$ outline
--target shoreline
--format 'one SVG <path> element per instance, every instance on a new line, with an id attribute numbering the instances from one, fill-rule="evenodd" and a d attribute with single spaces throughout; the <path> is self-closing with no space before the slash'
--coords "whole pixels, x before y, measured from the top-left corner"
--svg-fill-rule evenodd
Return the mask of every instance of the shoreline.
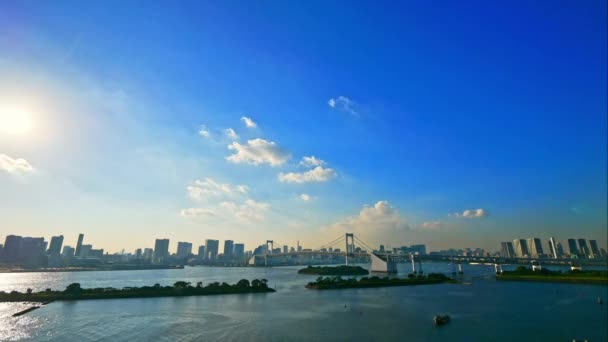
<path id="1" fill-rule="evenodd" d="M 128 271 L 151 270 L 163 270 L 182 269 L 186 268 L 183 266 L 160 266 L 156 267 L 137 267 L 129 268 L 131 267 L 101 268 L 89 268 L 85 267 L 63 268 L 36 269 L 0 269 L 0 273 L 56 273 L 79 272 L 109 271 Z"/>

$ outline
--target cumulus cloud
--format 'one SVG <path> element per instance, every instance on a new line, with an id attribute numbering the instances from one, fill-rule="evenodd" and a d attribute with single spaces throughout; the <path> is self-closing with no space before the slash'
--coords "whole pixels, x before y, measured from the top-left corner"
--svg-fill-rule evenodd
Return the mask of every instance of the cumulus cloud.
<path id="1" fill-rule="evenodd" d="M 246 127 L 249 128 L 256 128 L 257 126 L 257 125 L 251 118 L 243 116 L 242 118 L 241 116 L 241 121 L 243 121 Z"/>
<path id="2" fill-rule="evenodd" d="M 483 209 L 468 209 L 463 211 L 463 213 L 454 213 L 449 216 L 451 216 L 467 218 L 473 219 L 471 218 L 481 218 L 487 216 L 487 211 Z"/>
<path id="3" fill-rule="evenodd" d="M 21 173 L 28 173 L 33 171 L 33 167 L 31 165 L 27 160 L 20 158 L 15 159 L 5 154 L 0 154 L 0 170 L 10 173 L 14 174 Z"/>
<path id="4" fill-rule="evenodd" d="M 355 109 L 356 105 L 352 100 L 347 97 L 343 96 L 340 96 L 336 98 L 330 98 L 328 101 L 328 105 L 332 108 L 345 111 L 354 116 L 359 116 L 358 112 Z"/>
<path id="5" fill-rule="evenodd" d="M 248 192 L 248 187 L 245 185 L 238 185 L 234 186 L 230 184 L 226 183 L 219 183 L 208 177 L 203 180 L 195 180 L 192 184 L 187 187 L 187 192 L 191 198 L 197 200 L 201 200 L 207 197 L 214 196 L 228 196 L 232 195 L 236 193 L 245 194 Z"/>
<path id="6" fill-rule="evenodd" d="M 203 124 L 200 128 L 199 132 L 198 132 L 200 136 L 207 138 L 211 137 L 210 136 L 210 134 L 206 126 L 204 125 Z"/>
<path id="7" fill-rule="evenodd" d="M 211 216 L 215 216 L 215 212 L 213 210 L 205 208 L 186 208 L 188 209 L 183 209 L 180 211 L 180 215 L 184 217 L 192 217 Z"/>
<path id="8" fill-rule="evenodd" d="M 239 137 L 235 131 L 231 128 L 228 128 L 224 130 L 225 135 L 230 139 L 233 140 L 238 140 L 239 138 Z"/>
<path id="9" fill-rule="evenodd" d="M 281 149 L 275 142 L 259 139 L 250 140 L 245 144 L 234 142 L 227 147 L 227 148 L 235 153 L 225 158 L 229 161 L 235 163 L 245 163 L 254 165 L 267 164 L 274 166 L 280 165 L 286 162 L 290 157 L 289 153 Z"/>
<path id="10" fill-rule="evenodd" d="M 322 166 L 326 164 L 324 160 L 319 159 L 314 156 L 309 156 L 311 157 L 303 157 L 300 163 L 299 163 L 301 166 L 308 167 Z"/>
<path id="11" fill-rule="evenodd" d="M 309 195 L 304 193 L 300 195 L 299 198 L 304 201 L 309 201 L 313 198 Z"/>
<path id="12" fill-rule="evenodd" d="M 401 243 L 405 241 L 405 232 L 412 230 L 405 218 L 388 201 L 385 200 L 376 202 L 373 206 L 364 206 L 357 215 L 345 218 L 323 229 L 331 235 L 348 233 L 353 233 L 367 243 L 375 243 L 381 241 L 393 241 L 396 243 Z"/>
<path id="13" fill-rule="evenodd" d="M 220 203 L 220 207 L 228 213 L 233 215 L 237 219 L 244 222 L 262 222 L 265 218 L 264 214 L 270 207 L 269 203 L 259 202 L 251 199 L 247 199 L 240 205 L 233 202 L 224 202 Z"/>
<path id="14" fill-rule="evenodd" d="M 305 172 L 301 173 L 292 172 L 288 173 L 280 173 L 278 177 L 281 182 L 290 183 L 322 182 L 327 181 L 336 176 L 335 170 L 328 168 L 324 168 L 320 166 L 315 167 L 315 168 Z"/>

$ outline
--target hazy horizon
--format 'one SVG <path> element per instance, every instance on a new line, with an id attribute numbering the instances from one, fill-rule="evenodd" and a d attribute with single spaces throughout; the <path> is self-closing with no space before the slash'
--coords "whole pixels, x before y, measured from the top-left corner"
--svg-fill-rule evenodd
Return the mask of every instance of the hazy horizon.
<path id="1" fill-rule="evenodd" d="M 64 245 L 74 246 L 79 233 L 85 234 L 85 242 L 110 252 L 154 246 L 155 238 L 169 238 L 172 252 L 180 241 L 192 242 L 194 250 L 207 239 L 242 241 L 249 251 L 269 239 L 277 243 L 316 248 L 349 231 L 376 247 L 426 244 L 429 250 L 475 247 L 498 251 L 500 242 L 536 236 L 546 242 L 549 237 L 596 239 L 604 249 L 608 240 L 607 73 L 606 2 L 561 3 L 558 9 L 551 2 L 508 4 L 476 2 L 465 5 L 455 2 L 432 8 L 424 2 L 378 6 L 370 2 L 178 2 L 88 2 L 85 11 L 78 2 L 0 1 L 0 240 L 9 234 L 46 237 L 64 234 Z"/>

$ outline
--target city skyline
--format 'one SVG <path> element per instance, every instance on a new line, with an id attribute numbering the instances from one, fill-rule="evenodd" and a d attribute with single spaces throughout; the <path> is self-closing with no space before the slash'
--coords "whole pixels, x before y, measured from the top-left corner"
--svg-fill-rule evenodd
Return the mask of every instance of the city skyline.
<path id="1" fill-rule="evenodd" d="M 162 6 L 124 4 L 119 15 L 109 6 L 91 3 L 85 20 L 79 7 L 67 2 L 48 3 L 2 2 L 0 12 L 0 236 L 65 236 L 64 244 L 82 233 L 110 253 L 153 246 L 155 238 L 193 243 L 193 251 L 207 239 L 233 240 L 254 247 L 272 238 L 291 245 L 317 246 L 348 231 L 375 245 L 425 244 L 430 250 L 471 247 L 499 250 L 501 242 L 533 237 L 567 239 L 585 237 L 607 246 L 607 109 L 605 5 L 588 3 L 554 8 L 547 3 L 521 4 L 527 10 L 501 9 L 481 2 L 469 9 L 453 4 L 431 11 L 422 4 L 395 4 L 399 10 L 352 2 L 346 9 L 338 3 L 313 3 L 305 10 L 268 2 L 263 10 L 253 4 L 195 3 Z M 528 16 L 513 22 L 514 14 Z M 370 18 L 362 19 L 357 13 L 368 13 Z"/>

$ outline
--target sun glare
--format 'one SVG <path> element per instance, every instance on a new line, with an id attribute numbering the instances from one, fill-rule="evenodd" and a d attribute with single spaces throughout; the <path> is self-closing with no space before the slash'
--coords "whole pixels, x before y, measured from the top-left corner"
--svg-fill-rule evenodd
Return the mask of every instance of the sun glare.
<path id="1" fill-rule="evenodd" d="M 33 127 L 32 112 L 26 108 L 17 106 L 4 106 L 0 105 L 0 133 L 14 135 L 21 135 L 26 134 L 32 130 Z"/>

